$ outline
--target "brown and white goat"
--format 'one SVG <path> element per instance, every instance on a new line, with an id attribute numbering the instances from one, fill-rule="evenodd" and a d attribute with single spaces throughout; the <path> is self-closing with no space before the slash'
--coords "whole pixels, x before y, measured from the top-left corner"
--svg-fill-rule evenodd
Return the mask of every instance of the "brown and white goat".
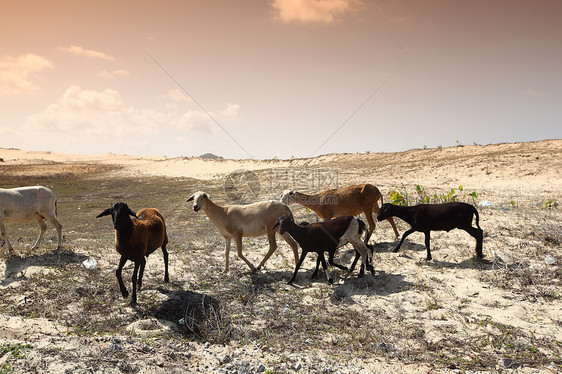
<path id="1" fill-rule="evenodd" d="M 356 216 L 364 213 L 368 222 L 369 227 L 365 239 L 365 244 L 367 244 L 375 228 L 376 224 L 373 218 L 373 213 L 379 213 L 379 208 L 378 203 L 379 199 L 383 204 L 383 198 L 378 188 L 370 184 L 360 184 L 340 188 L 327 190 L 314 194 L 307 194 L 291 190 L 284 191 L 281 197 L 281 201 L 286 204 L 297 203 L 312 210 L 321 218 L 327 221 L 333 218 L 348 215 Z M 397 239 L 399 234 L 393 219 L 388 217 L 388 221 L 391 225 Z"/>
<path id="2" fill-rule="evenodd" d="M 369 268 L 369 261 L 372 256 L 372 252 L 368 249 L 361 239 L 362 234 L 365 226 L 360 220 L 352 216 L 346 216 L 338 217 L 328 221 L 312 223 L 305 225 L 298 225 L 295 223 L 292 215 L 287 215 L 280 218 L 274 226 L 278 226 L 281 234 L 288 233 L 298 242 L 302 249 L 302 254 L 295 268 L 293 275 L 287 284 L 291 284 L 295 279 L 299 269 L 308 252 L 314 252 L 318 255 L 316 264 L 316 268 L 312 276 L 314 277 L 318 270 L 319 263 L 321 263 L 325 271 L 329 283 L 333 283 L 333 279 L 328 269 L 324 255 L 324 252 L 329 252 L 329 263 L 343 270 L 348 270 L 345 266 L 340 265 L 333 262 L 334 255 L 338 247 L 348 242 L 352 244 L 357 252 L 361 254 L 363 264 L 361 269 L 360 276 L 362 276 L 364 265 L 374 274 L 374 270 L 372 264 Z"/>
<path id="3" fill-rule="evenodd" d="M 129 260 L 134 262 L 134 269 L 132 279 L 132 294 L 131 305 L 136 305 L 137 301 L 136 288 L 141 289 L 142 285 L 142 279 L 146 262 L 145 258 L 161 246 L 163 252 L 165 268 L 164 282 L 169 282 L 168 265 L 168 253 L 166 249 L 168 240 L 164 218 L 158 210 L 153 208 L 147 208 L 139 210 L 136 214 L 124 203 L 115 203 L 101 213 L 96 218 L 111 215 L 115 231 L 115 244 L 117 252 L 121 255 L 120 261 L 116 273 L 121 293 L 125 299 L 129 294 L 122 280 L 122 270 L 127 261 Z"/>

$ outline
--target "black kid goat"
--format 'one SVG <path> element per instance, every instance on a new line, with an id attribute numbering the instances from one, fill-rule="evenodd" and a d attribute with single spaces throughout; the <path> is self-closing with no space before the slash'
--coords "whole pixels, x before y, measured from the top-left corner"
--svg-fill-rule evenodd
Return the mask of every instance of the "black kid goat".
<path id="1" fill-rule="evenodd" d="M 476 239 L 476 251 L 478 259 L 483 257 L 482 249 L 483 245 L 483 231 L 479 225 L 479 214 L 475 207 L 467 203 L 455 202 L 454 203 L 432 204 L 422 204 L 414 206 L 399 206 L 387 203 L 383 204 L 377 216 L 378 222 L 393 217 L 398 217 L 410 224 L 411 228 L 404 233 L 399 243 L 392 252 L 397 252 L 407 236 L 417 231 L 425 233 L 425 244 L 427 251 L 427 261 L 432 259 L 430 248 L 430 231 L 449 231 L 456 228 L 464 230 Z M 473 216 L 476 216 L 476 228 L 472 226 Z"/>
<path id="2" fill-rule="evenodd" d="M 329 263 L 343 270 L 348 270 L 345 266 L 334 263 L 333 258 L 337 248 L 341 245 L 350 242 L 361 255 L 364 265 L 369 263 L 370 250 L 365 245 L 361 238 L 366 224 L 360 225 L 359 220 L 351 216 L 346 216 L 335 218 L 329 221 L 312 223 L 304 226 L 300 226 L 295 223 L 292 215 L 286 215 L 279 218 L 274 227 L 279 226 L 279 233 L 283 234 L 287 232 L 298 242 L 302 249 L 302 253 L 291 278 L 288 283 L 291 284 L 295 279 L 299 269 L 308 252 L 316 252 L 318 256 L 315 270 L 312 277 L 316 275 L 321 262 L 326 274 L 329 283 L 333 283 L 333 279 L 328 269 L 324 255 L 324 252 L 329 252 Z M 370 270 L 373 275 L 375 274 L 371 265 Z"/>

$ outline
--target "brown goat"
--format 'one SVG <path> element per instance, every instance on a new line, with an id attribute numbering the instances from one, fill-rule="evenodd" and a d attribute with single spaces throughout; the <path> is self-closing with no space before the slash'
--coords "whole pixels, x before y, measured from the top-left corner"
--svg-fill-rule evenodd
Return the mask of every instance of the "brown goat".
<path id="1" fill-rule="evenodd" d="M 383 203 L 383 198 L 378 188 L 370 184 L 360 184 L 334 189 L 326 190 L 316 194 L 306 194 L 291 190 L 284 191 L 281 197 L 281 202 L 286 204 L 297 203 L 312 210 L 321 218 L 327 221 L 333 218 L 348 215 L 356 216 L 364 213 L 368 222 L 369 227 L 365 239 L 365 243 L 367 244 L 375 228 L 375 222 L 373 218 L 373 213 L 379 213 L 378 199 Z M 394 231 L 396 238 L 400 235 L 391 216 L 388 220 Z"/>
<path id="2" fill-rule="evenodd" d="M 123 283 L 122 276 L 122 269 L 128 260 L 133 261 L 135 265 L 132 280 L 132 292 L 131 305 L 136 305 L 137 299 L 136 295 L 137 283 L 139 291 L 141 289 L 144 270 L 146 263 L 146 257 L 161 246 L 164 257 L 165 271 L 164 281 L 169 282 L 168 265 L 168 254 L 166 247 L 168 240 L 164 219 L 161 213 L 157 209 L 151 208 L 140 209 L 136 215 L 125 203 L 115 203 L 98 215 L 97 218 L 109 215 L 112 216 L 115 233 L 115 241 L 116 249 L 121 257 L 116 273 L 121 293 L 125 299 L 129 294 Z M 132 220 L 130 216 L 134 217 Z"/>

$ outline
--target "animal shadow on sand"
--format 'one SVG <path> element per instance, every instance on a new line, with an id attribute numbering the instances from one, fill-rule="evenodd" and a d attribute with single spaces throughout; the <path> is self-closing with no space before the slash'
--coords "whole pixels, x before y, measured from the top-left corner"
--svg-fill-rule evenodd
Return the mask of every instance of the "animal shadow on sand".
<path id="1" fill-rule="evenodd" d="M 398 240 L 393 242 L 380 242 L 375 244 L 375 251 L 378 253 L 392 253 L 399 241 Z M 406 239 L 402 245 L 398 253 L 401 251 L 426 251 L 425 245 L 416 243 Z"/>
<path id="2" fill-rule="evenodd" d="M 89 257 L 83 254 L 79 254 L 69 251 L 58 251 L 56 250 L 50 253 L 47 253 L 22 257 L 15 255 L 10 256 L 5 262 L 4 278 L 2 281 L 3 284 L 9 284 L 17 280 L 19 274 L 29 268 L 38 266 L 47 268 L 62 267 L 70 264 L 81 263 Z"/>
<path id="3" fill-rule="evenodd" d="M 348 303 L 353 303 L 351 296 L 361 295 L 370 296 L 386 296 L 405 291 L 411 288 L 413 284 L 405 280 L 406 275 L 398 274 L 391 274 L 375 268 L 375 277 L 370 274 L 365 274 L 361 279 L 354 276 L 347 278 L 343 278 L 343 282 L 334 285 L 332 294 L 330 296 L 331 302 L 335 304 Z"/>
<path id="4" fill-rule="evenodd" d="M 465 269 L 474 268 L 482 270 L 489 270 L 493 268 L 493 262 L 486 259 L 477 259 L 473 254 L 472 249 L 466 251 L 460 252 L 456 249 L 452 248 L 446 248 L 432 247 L 432 253 L 438 254 L 430 261 L 425 261 L 426 249 L 425 245 L 412 242 L 406 239 L 401 248 L 395 255 L 404 256 L 412 259 L 419 266 L 423 266 L 435 268 L 456 268 Z M 375 251 L 378 253 L 391 253 L 398 242 L 382 242 L 375 245 Z M 443 261 L 438 258 L 441 249 L 443 253 L 447 253 L 451 256 L 455 256 L 460 259 L 466 256 L 467 254 L 472 257 L 467 258 L 460 262 Z M 414 254 L 415 253 L 423 254 L 423 257 L 418 257 L 418 254 L 411 256 L 410 253 Z"/>
<path id="5" fill-rule="evenodd" d="M 479 259 L 472 257 L 457 263 L 457 262 L 442 261 L 434 258 L 430 261 L 419 261 L 418 265 L 421 266 L 436 268 L 451 268 L 470 269 L 489 270 L 493 270 L 493 262 L 489 260 L 485 259 Z"/>
<path id="6" fill-rule="evenodd" d="M 165 301 L 159 304 L 157 308 L 146 310 L 146 313 L 160 319 L 175 322 L 183 321 L 180 325 L 184 326 L 184 332 L 197 338 L 206 338 L 209 332 L 216 333 L 216 330 L 222 328 L 223 324 L 221 313 L 221 306 L 218 299 L 212 296 L 206 295 L 201 293 L 179 289 L 170 290 L 158 286 L 157 290 L 168 297 Z"/>

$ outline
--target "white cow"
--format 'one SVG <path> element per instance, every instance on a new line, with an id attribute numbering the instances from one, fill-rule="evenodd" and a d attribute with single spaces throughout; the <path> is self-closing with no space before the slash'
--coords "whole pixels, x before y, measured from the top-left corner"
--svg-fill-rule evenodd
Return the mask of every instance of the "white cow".
<path id="1" fill-rule="evenodd" d="M 12 255 L 13 249 L 8 239 L 5 228 L 4 222 L 25 223 L 35 219 L 40 228 L 40 234 L 32 249 L 36 249 L 45 234 L 47 227 L 44 221 L 46 219 L 53 224 L 57 231 L 58 235 L 58 245 L 57 250 L 61 249 L 62 245 L 62 226 L 57 219 L 57 197 L 50 189 L 40 186 L 31 186 L 8 189 L 0 188 L 0 232 L 6 243 L 10 256 Z"/>

